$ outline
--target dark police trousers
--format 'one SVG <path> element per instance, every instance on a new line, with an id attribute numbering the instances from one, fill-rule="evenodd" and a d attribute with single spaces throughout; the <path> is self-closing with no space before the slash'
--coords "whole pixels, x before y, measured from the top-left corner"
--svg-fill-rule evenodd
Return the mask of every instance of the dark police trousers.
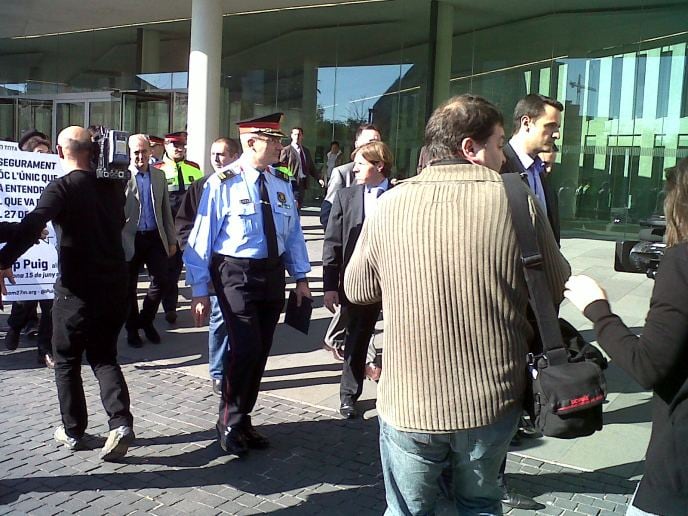
<path id="1" fill-rule="evenodd" d="M 135 252 L 129 264 L 129 313 L 126 324 L 127 330 L 133 330 L 151 324 L 154 319 L 162 298 L 168 288 L 168 256 L 157 229 L 150 231 L 137 231 L 135 238 Z M 139 270 L 142 264 L 146 265 L 150 278 L 150 286 L 144 298 L 141 312 L 139 313 L 137 298 L 137 286 Z"/>
<path id="2" fill-rule="evenodd" d="M 119 284 L 114 283 L 92 300 L 85 301 L 71 294 L 68 290 L 56 286 L 53 307 L 53 355 L 55 362 L 55 376 L 62 419 L 66 432 L 70 437 L 79 438 L 83 436 L 88 422 L 87 407 L 81 377 L 82 356 L 84 352 L 99 384 L 102 403 L 108 415 L 110 431 L 122 425 L 132 426 L 133 418 L 130 409 L 130 398 L 126 383 L 117 361 L 117 339 L 127 314 L 126 277 Z"/>
<path id="3" fill-rule="evenodd" d="M 218 426 L 235 428 L 250 424 L 250 414 L 254 407 L 280 313 L 284 305 L 285 281 L 285 269 L 280 258 L 270 259 L 244 259 L 215 255 L 210 266 L 211 277 L 226 324 L 231 345 L 224 358 L 224 367 Z"/>
<path id="4" fill-rule="evenodd" d="M 344 358 L 342 374 L 340 385 L 340 399 L 342 403 L 350 403 L 357 400 L 361 394 L 365 377 L 365 366 L 370 339 L 373 334 L 382 306 L 380 302 L 368 305 L 347 304 L 346 308 L 348 316 L 347 331 L 344 341 Z"/>
<path id="5" fill-rule="evenodd" d="M 175 254 L 167 258 L 167 268 L 166 287 L 163 291 L 162 300 L 163 309 L 165 313 L 176 311 L 177 307 L 179 291 L 178 283 L 183 266 L 182 253 L 177 247 Z"/>

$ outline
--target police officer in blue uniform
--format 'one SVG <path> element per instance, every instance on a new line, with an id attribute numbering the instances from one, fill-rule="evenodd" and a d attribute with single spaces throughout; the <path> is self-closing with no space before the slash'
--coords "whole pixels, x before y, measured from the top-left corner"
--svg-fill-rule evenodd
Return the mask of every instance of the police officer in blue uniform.
<path id="1" fill-rule="evenodd" d="M 207 284 L 212 281 L 228 330 L 232 345 L 225 357 L 221 399 L 217 427 L 219 441 L 224 452 L 241 456 L 251 448 L 267 448 L 269 441 L 256 431 L 251 422 L 251 414 L 257 398 L 260 383 L 271 347 L 274 333 L 285 299 L 285 268 L 296 282 L 295 290 L 299 305 L 303 297 L 312 298 L 305 274 L 311 271 L 307 250 L 288 176 L 272 167 L 279 159 L 283 134 L 278 126 L 282 113 L 238 122 L 243 153 L 240 159 L 209 177 L 204 188 L 196 219 L 183 256 L 187 272 L 187 281 L 192 287 L 192 312 L 196 326 L 204 325 L 210 312 Z"/>

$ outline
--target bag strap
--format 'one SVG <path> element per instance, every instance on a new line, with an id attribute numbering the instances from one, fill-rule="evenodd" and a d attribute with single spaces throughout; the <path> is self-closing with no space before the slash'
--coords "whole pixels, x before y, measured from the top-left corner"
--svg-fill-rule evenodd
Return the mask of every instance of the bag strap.
<path id="1" fill-rule="evenodd" d="M 543 258 L 539 250 L 528 204 L 528 196 L 519 173 L 506 173 L 501 176 L 504 184 L 507 197 L 512 216 L 512 220 L 518 243 L 521 250 L 521 257 L 524 268 L 524 273 L 529 292 L 529 300 L 535 317 L 543 348 L 543 354 L 547 355 L 550 362 L 554 359 L 559 363 L 568 360 L 568 353 L 564 347 L 558 320 L 543 267 Z"/>

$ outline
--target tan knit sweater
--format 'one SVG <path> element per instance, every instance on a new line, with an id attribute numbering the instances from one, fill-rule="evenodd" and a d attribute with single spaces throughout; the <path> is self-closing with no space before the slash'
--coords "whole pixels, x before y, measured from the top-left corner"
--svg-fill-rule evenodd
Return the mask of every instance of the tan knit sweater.
<path id="1" fill-rule="evenodd" d="M 429 167 L 416 177 L 405 181 L 381 198 L 376 213 L 365 221 L 361 235 L 345 274 L 345 293 L 352 302 L 366 304 L 382 300 L 385 318 L 383 371 L 378 390 L 377 411 L 384 420 L 398 429 L 425 432 L 444 432 L 477 427 L 492 423 L 521 402 L 525 383 L 525 356 L 532 331 L 526 319 L 528 294 L 505 192 L 499 174 L 485 167 L 474 165 L 446 165 Z M 564 283 L 571 270 L 558 248 L 544 213 L 531 193 L 530 206 L 554 301 L 561 302 Z"/>

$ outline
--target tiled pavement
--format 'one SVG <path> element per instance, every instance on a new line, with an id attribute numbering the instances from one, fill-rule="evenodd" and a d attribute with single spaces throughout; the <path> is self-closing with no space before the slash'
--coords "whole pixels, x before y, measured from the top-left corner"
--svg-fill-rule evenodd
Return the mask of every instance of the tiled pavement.
<path id="1" fill-rule="evenodd" d="M 255 514 L 259 513 L 345 515 L 383 514 L 385 503 L 377 443 L 377 419 L 342 421 L 334 411 L 261 393 L 253 420 L 274 444 L 269 450 L 252 452 L 240 460 L 219 454 L 213 428 L 218 399 L 210 393 L 207 381 L 176 370 L 142 364 L 128 364 L 123 367 L 131 392 L 137 437 L 135 445 L 120 463 L 103 463 L 97 459 L 97 449 L 103 445 L 107 429 L 97 387 L 89 368 L 83 368 L 93 435 L 86 442 L 91 449 L 72 453 L 56 446 L 52 439 L 53 426 L 59 421 L 55 388 L 51 371 L 33 367 L 34 351 L 23 347 L 16 353 L 0 353 L 0 514 Z M 535 497 L 547 507 L 540 513 L 551 515 L 621 515 L 635 484 L 616 475 L 600 472 L 591 473 L 564 468 L 553 464 L 509 454 L 508 467 L 510 486 Z M 454 514 L 445 499 L 440 514 Z M 511 510 L 511 516 L 526 512 Z"/>
<path id="2" fill-rule="evenodd" d="M 375 388 L 370 381 L 363 390 L 368 420 L 342 421 L 336 412 L 339 365 L 320 350 L 320 339 L 330 318 L 322 306 L 320 255 L 323 235 L 314 212 L 301 216 L 314 269 L 311 284 L 316 300 L 312 331 L 306 339 L 280 323 L 253 422 L 272 440 L 273 447 L 239 460 L 220 455 L 213 431 L 218 399 L 211 394 L 207 377 L 206 330 L 189 328 L 188 302 L 183 302 L 177 328 L 159 327 L 165 344 L 135 350 L 119 344 L 133 403 L 137 441 L 120 464 L 101 463 L 96 451 L 104 442 L 107 429 L 97 387 L 88 366 L 83 369 L 93 436 L 86 442 L 93 450 L 72 453 L 57 447 L 51 437 L 59 416 L 52 372 L 34 367 L 34 352 L 24 341 L 16 352 L 0 351 L 0 514 L 255 514 L 269 512 L 292 514 L 383 514 L 385 507 L 377 440 L 378 430 L 374 407 Z M 649 435 L 647 395 L 612 366 L 608 371 L 611 398 L 605 409 L 605 430 L 589 438 L 572 441 L 546 440 L 527 442 L 508 456 L 509 486 L 536 498 L 547 507 L 539 513 L 551 515 L 620 515 L 625 509 L 642 466 L 642 453 Z M 613 244 L 570 239 L 563 241 L 563 249 L 576 273 L 589 273 L 603 281 L 619 314 L 631 325 L 641 327 L 652 283 L 633 276 L 612 272 Z M 562 308 L 563 315 L 592 338 L 587 320 L 565 303 Z M 455 514 L 445 499 L 438 512 L 442 515 Z M 0 327 L 5 323 L 6 315 L 0 315 Z M 508 515 L 527 513 L 513 509 Z M 576 465 L 577 469 L 556 464 Z"/>

